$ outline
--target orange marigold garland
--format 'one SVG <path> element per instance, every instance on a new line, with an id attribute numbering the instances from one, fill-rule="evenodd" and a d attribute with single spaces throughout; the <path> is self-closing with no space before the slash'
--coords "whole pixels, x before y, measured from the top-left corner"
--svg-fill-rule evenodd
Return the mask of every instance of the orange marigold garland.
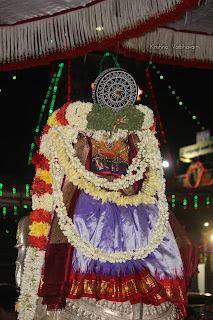
<path id="1" fill-rule="evenodd" d="M 38 237 L 32 236 L 29 235 L 28 240 L 28 246 L 33 246 L 41 250 L 46 250 L 47 241 L 47 237 L 45 236 Z"/>
<path id="2" fill-rule="evenodd" d="M 28 240 L 28 246 L 26 254 L 23 276 L 22 289 L 20 297 L 20 309 L 19 314 L 26 315 L 19 319 L 33 319 L 36 306 L 35 294 L 40 280 L 39 274 L 41 273 L 42 265 L 45 257 L 45 253 L 49 235 L 51 228 L 51 214 L 53 210 L 52 205 L 52 195 L 53 191 L 52 186 L 52 178 L 50 172 L 49 161 L 40 150 L 41 138 L 47 134 L 52 125 L 60 126 L 61 125 L 67 125 L 65 116 L 66 104 L 63 109 L 63 112 L 58 115 L 58 120 L 56 119 L 57 109 L 48 120 L 48 124 L 44 128 L 42 134 L 37 138 L 36 143 L 39 148 L 32 158 L 32 162 L 35 166 L 36 172 L 31 190 L 32 198 L 32 206 L 33 210 L 30 215 L 30 220 Z M 31 289 L 33 293 L 31 294 Z"/>
<path id="3" fill-rule="evenodd" d="M 35 139 L 35 143 L 39 148 L 40 146 L 40 145 L 43 134 L 47 134 L 49 130 L 51 127 L 50 126 L 46 124 L 44 127 L 43 132 L 42 130 L 42 134 L 41 134 Z"/>
<path id="4" fill-rule="evenodd" d="M 34 180 L 33 184 L 32 185 L 32 190 L 30 192 L 32 196 L 34 194 L 41 195 L 47 192 L 47 193 L 52 194 L 53 191 L 52 186 L 53 185 L 48 184 L 44 181 L 39 179 L 40 178 L 35 177 Z"/>
<path id="5" fill-rule="evenodd" d="M 42 130 L 42 135 L 45 134 L 47 134 L 50 128 L 51 128 L 47 123 L 44 127 L 43 132 Z"/>
<path id="6" fill-rule="evenodd" d="M 32 163 L 36 165 L 36 171 L 38 168 L 42 168 L 41 169 L 49 171 L 49 161 L 44 155 L 37 152 L 37 153 L 34 154 L 32 158 Z"/>
<path id="7" fill-rule="evenodd" d="M 45 234 L 41 235 L 39 234 L 37 235 L 33 234 L 35 235 L 30 234 L 32 230 L 31 229 L 33 225 L 41 228 L 42 226 L 45 230 L 49 230 L 50 229 L 51 219 L 51 212 L 45 210 L 41 208 L 42 209 L 37 209 L 33 210 L 30 214 L 30 224 L 29 229 L 31 230 L 28 237 L 28 246 L 35 246 L 35 247 L 40 249 L 41 250 L 46 250 L 47 240 L 47 235 Z"/>
<path id="8" fill-rule="evenodd" d="M 30 215 L 30 224 L 29 228 L 30 230 L 28 240 L 29 246 L 38 248 L 40 250 L 46 250 L 47 240 L 50 228 L 51 220 L 51 213 L 43 208 L 41 203 L 41 207 L 33 210 Z M 40 177 L 35 175 L 30 194 L 39 198 L 44 195 L 53 193 L 52 184 L 46 182 Z M 36 172 L 41 171 L 44 175 L 45 178 L 50 169 L 49 165 L 49 161 L 39 150 L 32 156 L 32 162 L 35 166 Z M 36 143 L 40 148 L 41 137 L 47 134 L 51 126 L 47 124 L 44 128 L 41 135 L 36 139 Z M 66 106 L 64 106 L 64 113 L 66 110 Z"/>
<path id="9" fill-rule="evenodd" d="M 66 118 L 65 116 L 67 108 L 70 104 L 70 102 L 69 102 L 65 104 L 64 105 L 57 113 L 56 115 L 56 119 L 59 123 L 60 122 L 61 125 L 65 126 L 69 124 L 69 123 Z"/>
<path id="10" fill-rule="evenodd" d="M 48 233 L 49 233 L 51 221 L 51 212 L 46 210 L 42 208 L 35 209 L 31 212 L 30 217 L 30 227 L 29 225 L 30 230 L 28 238 L 28 246 L 35 247 L 40 250 L 46 250 Z M 53 191 L 51 183 L 47 183 L 43 180 L 35 176 L 31 189 L 30 194 L 39 197 L 46 194 L 52 194 Z M 34 154 L 32 158 L 32 162 L 36 167 L 36 171 L 39 170 L 49 172 L 49 160 L 42 154 L 38 152 Z"/>
<path id="11" fill-rule="evenodd" d="M 31 211 L 30 218 L 30 223 L 31 225 L 34 221 L 39 222 L 49 223 L 50 225 L 51 221 L 51 214 L 50 212 L 43 209 L 35 209 L 32 213 Z"/>
<path id="12" fill-rule="evenodd" d="M 35 139 L 35 143 L 39 148 L 40 146 L 42 135 L 40 135 Z"/>

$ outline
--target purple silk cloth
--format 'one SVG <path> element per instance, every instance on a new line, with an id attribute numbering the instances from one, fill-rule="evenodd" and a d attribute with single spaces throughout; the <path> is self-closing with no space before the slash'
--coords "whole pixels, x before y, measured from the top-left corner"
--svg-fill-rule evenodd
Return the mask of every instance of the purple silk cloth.
<path id="1" fill-rule="evenodd" d="M 93 197 L 82 191 L 80 195 L 75 209 L 74 218 L 75 226 L 81 237 L 90 241 L 94 247 L 100 248 L 102 252 L 109 253 L 120 251 L 124 251 L 135 250 L 142 246 L 146 246 L 153 234 L 153 230 L 159 215 L 158 209 L 156 204 L 141 204 L 137 206 L 129 205 L 127 207 L 119 206 L 114 203 L 109 202 L 102 204 L 102 200 L 94 200 Z M 131 260 L 124 263 L 113 263 L 97 261 L 86 257 L 74 248 L 73 258 L 72 262 L 74 271 L 82 274 L 89 273 L 94 273 L 98 275 L 103 275 L 111 277 L 129 275 L 127 274 L 138 273 L 146 269 L 150 270 L 151 275 L 158 279 L 165 279 L 183 278 L 183 265 L 179 250 L 176 243 L 173 232 L 168 223 L 168 233 L 161 243 L 158 248 L 144 259 L 136 260 Z"/>

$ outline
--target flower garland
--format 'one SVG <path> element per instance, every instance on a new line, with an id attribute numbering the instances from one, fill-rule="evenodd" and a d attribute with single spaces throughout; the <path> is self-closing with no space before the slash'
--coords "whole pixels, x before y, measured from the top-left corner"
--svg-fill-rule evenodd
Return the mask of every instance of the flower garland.
<path id="1" fill-rule="evenodd" d="M 103 190 L 95 191 L 94 186 L 90 185 L 88 187 L 88 183 L 85 179 L 84 187 L 82 186 L 81 181 L 82 177 L 77 174 L 69 164 L 66 168 L 67 161 L 65 153 L 60 154 L 62 147 L 58 149 L 59 145 L 55 144 L 57 141 L 57 135 L 53 134 L 51 140 L 49 140 L 49 151 L 52 149 L 56 153 L 50 159 L 50 171 L 53 178 L 53 200 L 56 212 L 58 216 L 60 227 L 63 233 L 68 239 L 69 242 L 78 250 L 86 256 L 96 260 L 98 259 L 103 262 L 108 261 L 112 263 L 119 262 L 124 262 L 133 259 L 143 259 L 157 248 L 167 233 L 168 213 L 168 206 L 165 195 L 165 183 L 162 170 L 160 153 L 156 150 L 153 137 L 153 133 L 146 131 L 146 134 L 151 142 L 152 148 L 149 148 L 149 152 L 147 152 L 146 156 L 150 165 L 151 182 L 154 182 L 156 191 L 157 188 L 159 217 L 154 229 L 154 233 L 152 238 L 147 246 L 139 248 L 134 252 L 133 251 L 119 252 L 108 254 L 101 252 L 100 248 L 95 248 L 90 242 L 83 238 L 83 240 L 77 232 L 76 233 L 75 226 L 72 221 L 68 216 L 63 200 L 63 195 L 58 182 L 58 165 L 62 166 L 69 179 L 77 185 L 87 193 L 92 194 L 95 199 L 102 199 L 102 201 L 108 201 L 102 192 Z M 145 186 L 146 193 L 149 190 L 153 191 L 153 188 L 149 182 Z M 125 201 L 123 196 L 123 203 L 120 205 L 126 205 Z M 113 192 L 108 192 L 104 190 L 107 194 L 111 194 Z M 154 170 L 156 170 L 155 177 L 154 174 Z M 135 196 L 131 196 L 126 198 L 131 198 Z M 142 202 L 141 198 L 138 204 Z M 51 133 L 55 132 L 54 128 Z M 160 183 L 156 183 L 159 179 Z M 52 139 L 52 146 L 50 143 Z M 140 198 L 142 191 L 139 195 Z"/>
<path id="2" fill-rule="evenodd" d="M 116 133 L 115 131 L 112 136 L 110 131 L 101 130 L 97 131 L 86 129 L 85 131 L 86 135 L 96 140 L 101 142 L 106 141 L 109 143 L 114 143 L 112 142 L 117 141 L 121 138 L 125 140 L 127 139 L 128 135 L 128 130 L 118 129 Z"/>
<path id="3" fill-rule="evenodd" d="M 142 161 L 142 155 L 145 151 L 145 149 L 149 147 L 149 142 L 146 138 L 146 134 L 141 140 L 139 144 L 139 149 L 137 155 L 133 160 L 131 165 L 128 167 L 126 175 L 121 175 L 121 179 L 116 179 L 111 182 L 105 178 L 97 176 L 96 174 L 90 171 L 86 170 L 82 163 L 80 161 L 75 155 L 75 150 L 72 144 L 77 138 L 78 132 L 74 132 L 74 130 L 70 127 L 70 134 L 68 138 L 62 127 L 55 127 L 50 131 L 56 131 L 59 135 L 60 143 L 65 150 L 69 157 L 70 161 L 77 172 L 84 177 L 87 181 L 91 183 L 96 187 L 107 188 L 116 191 L 122 189 L 127 188 L 135 182 L 141 180 L 146 169 L 148 164 L 145 156 Z M 72 141 L 71 136 L 73 139 Z"/>
<path id="4" fill-rule="evenodd" d="M 51 149 L 57 151 L 57 157 L 56 155 L 50 159 L 50 166 L 53 167 L 56 156 L 58 160 L 56 164 L 57 166 L 59 161 L 60 168 L 63 168 L 65 174 L 70 182 L 71 182 L 80 189 L 91 195 L 94 199 L 99 200 L 101 199 L 103 203 L 108 201 L 116 203 L 118 205 L 126 206 L 129 205 L 138 205 L 142 202 L 147 204 L 148 203 L 155 203 L 155 199 L 156 198 L 152 197 L 156 195 L 156 183 L 151 187 L 149 181 L 149 177 L 147 177 L 147 181 L 143 189 L 143 192 L 139 191 L 138 194 L 130 196 L 124 196 L 118 191 L 108 191 L 96 186 L 92 181 L 88 181 L 85 177 L 86 173 L 75 169 L 72 162 L 70 161 L 65 149 L 64 149 L 58 136 L 54 129 L 51 129 L 49 135 L 49 139 L 44 142 L 48 144 L 48 152 L 50 157 L 52 153 L 50 151 Z M 150 171 L 149 176 L 151 173 L 152 177 L 151 184 L 153 181 L 153 176 L 155 175 L 153 171 Z M 58 175 L 55 172 L 54 177 Z M 136 182 L 132 179 L 132 183 Z M 149 194 L 147 191 L 149 187 Z"/>
<path id="5" fill-rule="evenodd" d="M 127 188 L 135 182 L 141 180 L 147 166 L 146 156 L 142 161 L 142 154 L 144 154 L 146 146 L 149 146 L 149 142 L 146 138 L 146 135 L 140 139 L 139 149 L 137 155 L 133 160 L 127 171 L 127 174 L 121 176 L 121 179 L 116 179 L 111 182 L 104 178 L 101 178 L 91 172 L 87 171 L 80 161 L 75 155 L 75 150 L 72 144 L 77 143 L 77 138 L 79 131 L 83 131 L 87 132 L 87 117 L 89 113 L 92 109 L 92 103 L 81 103 L 79 101 L 70 105 L 66 109 L 66 113 L 65 117 L 69 124 L 63 128 L 56 125 L 51 128 L 57 131 L 60 133 L 60 141 L 62 145 L 66 150 L 72 164 L 77 172 L 85 177 L 86 177 L 87 181 L 92 183 L 94 186 L 104 188 L 104 187 L 115 191 L 122 189 Z M 140 105 L 135 108 L 144 114 L 144 119 L 142 128 L 149 129 L 153 124 L 153 114 L 151 110 L 145 106 Z M 48 148 L 50 142 L 47 135 L 45 139 L 48 141 L 43 141 L 43 145 L 41 147 L 41 151 L 44 155 L 48 157 L 49 151 L 49 146 Z M 53 119 L 48 123 L 57 124 L 59 123 L 54 122 L 57 117 L 57 113 L 55 112 Z M 140 135 L 141 131 L 136 132 Z M 113 132 L 112 137 L 115 136 Z M 122 133 L 119 131 L 119 135 Z M 115 133 L 115 134 L 117 138 L 117 133 Z M 103 131 L 100 133 L 103 134 Z"/>
<path id="6" fill-rule="evenodd" d="M 36 167 L 36 173 L 32 187 L 31 193 L 32 195 L 32 208 L 33 210 L 30 215 L 30 219 L 28 243 L 29 247 L 27 249 L 24 265 L 21 288 L 18 306 L 18 320 L 33 320 L 36 307 L 38 286 L 39 286 L 43 261 L 44 261 L 45 253 L 47 242 L 47 237 L 49 233 L 51 222 L 51 214 L 53 211 L 53 206 L 52 195 L 53 191 L 52 186 L 52 178 L 49 171 L 49 160 L 45 155 L 38 151 L 32 158 L 32 163 L 34 163 Z M 49 119 L 47 124 L 44 129 L 42 138 L 48 135 L 51 125 L 58 125 L 61 123 L 56 119 L 57 113 L 56 111 Z M 39 138 L 39 145 L 41 141 Z"/>
<path id="7" fill-rule="evenodd" d="M 40 178 L 35 177 L 34 180 L 34 181 L 32 185 L 32 190 L 30 192 L 31 195 L 38 194 L 36 195 L 40 195 L 46 193 L 52 194 L 52 185 L 45 182 L 45 181 L 38 179 Z"/>
<path id="8" fill-rule="evenodd" d="M 42 265 L 45 255 L 45 251 L 42 251 L 34 247 L 28 247 L 27 250 L 24 265 L 24 272 L 22 278 L 21 290 L 20 293 L 18 307 L 18 313 L 19 311 L 18 318 L 20 320 L 30 320 L 34 318 L 34 314 L 36 309 L 37 296 L 37 292 L 40 280 L 41 274 Z"/>
<path id="9" fill-rule="evenodd" d="M 118 189 L 110 192 L 104 189 L 100 189 L 103 187 L 102 181 L 97 187 L 94 183 L 93 176 L 89 182 L 84 176 L 85 171 L 79 170 L 78 159 L 66 143 L 68 141 L 76 144 L 78 138 L 77 133 L 81 132 L 100 141 L 106 140 L 106 133 L 108 136 L 108 141 L 115 141 L 121 137 L 125 139 L 130 132 L 119 129 L 114 133 L 102 131 L 98 132 L 87 128 L 87 116 L 92 109 L 92 103 L 83 103 L 78 101 L 72 104 L 67 104 L 62 108 L 53 113 L 44 129 L 39 152 L 33 156 L 33 161 L 36 166 L 36 174 L 31 191 L 32 197 L 32 207 L 33 211 L 30 217 L 29 247 L 26 255 L 19 306 L 19 320 L 33 320 L 36 306 L 37 294 L 47 241 L 47 237 L 50 229 L 51 219 L 51 212 L 56 211 L 59 218 L 59 224 L 62 231 L 68 239 L 76 248 L 87 256 L 101 261 L 122 262 L 132 259 L 139 259 L 144 258 L 150 253 L 157 248 L 167 233 L 168 213 L 168 206 L 165 195 L 165 182 L 163 176 L 163 171 L 161 165 L 161 158 L 157 140 L 154 136 L 154 130 L 150 131 L 153 126 L 153 114 L 151 110 L 145 106 L 140 105 L 135 107 L 144 114 L 144 120 L 141 130 L 135 131 L 140 140 L 138 157 L 130 168 L 128 180 L 121 186 L 127 186 L 132 184 L 143 175 L 140 173 L 149 167 L 148 178 L 143 184 L 143 190 L 136 195 L 123 197 Z M 111 201 L 123 206 L 132 205 L 137 205 L 141 203 L 155 203 L 155 196 L 157 191 L 158 200 L 157 204 L 159 211 L 159 218 L 155 226 L 153 236 L 146 247 L 138 248 L 135 252 L 131 251 L 127 252 L 119 252 L 111 254 L 106 254 L 98 249 L 93 247 L 89 241 L 80 238 L 71 219 L 67 215 L 66 209 L 63 202 L 63 195 L 61 189 L 61 184 L 65 173 L 69 180 L 82 189 L 92 195 L 96 199 L 102 199 L 102 201 Z M 75 162 L 70 164 L 70 154 L 67 153 L 71 153 L 71 159 Z M 141 161 L 142 155 L 146 160 Z M 136 171 L 136 174 L 132 175 L 132 171 Z M 63 125 L 63 130 L 58 129 Z M 60 145 L 62 140 L 64 144 Z M 125 176 L 121 178 L 125 180 Z"/>

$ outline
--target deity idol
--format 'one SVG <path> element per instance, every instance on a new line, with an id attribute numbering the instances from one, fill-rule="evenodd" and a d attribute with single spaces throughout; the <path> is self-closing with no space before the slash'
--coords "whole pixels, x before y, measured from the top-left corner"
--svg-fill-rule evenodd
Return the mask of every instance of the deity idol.
<path id="1" fill-rule="evenodd" d="M 131 75 L 123 69 L 112 68 L 100 74 L 95 82 L 93 90 L 93 104 L 79 101 L 65 104 L 61 109 L 56 110 L 49 119 L 41 137 L 39 151 L 32 157 L 36 168 L 36 173 L 32 187 L 32 212 L 30 216 L 29 235 L 19 302 L 19 320 L 42 319 L 76 319 L 95 320 L 128 319 L 138 320 L 161 319 L 174 320 L 186 317 L 187 287 L 197 267 L 197 256 L 192 243 L 175 219 L 174 215 L 170 216 L 165 191 L 165 182 L 162 166 L 162 161 L 155 130 L 155 122 L 152 110 L 142 105 L 134 105 L 137 94 L 137 86 Z"/>

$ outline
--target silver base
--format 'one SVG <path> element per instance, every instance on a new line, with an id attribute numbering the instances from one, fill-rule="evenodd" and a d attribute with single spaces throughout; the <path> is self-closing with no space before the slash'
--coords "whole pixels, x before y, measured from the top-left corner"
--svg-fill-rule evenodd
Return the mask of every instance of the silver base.
<path id="1" fill-rule="evenodd" d="M 125 302 L 113 302 L 105 300 L 96 301 L 96 299 L 90 298 L 82 298 L 77 300 L 73 300 L 67 299 L 67 303 L 65 309 L 57 311 L 47 311 L 45 305 L 42 305 L 42 300 L 40 297 L 38 300 L 36 312 L 34 320 L 177 320 L 177 311 L 175 305 L 169 302 L 163 303 L 161 305 L 157 306 L 142 304 L 131 305 L 129 301 Z"/>

